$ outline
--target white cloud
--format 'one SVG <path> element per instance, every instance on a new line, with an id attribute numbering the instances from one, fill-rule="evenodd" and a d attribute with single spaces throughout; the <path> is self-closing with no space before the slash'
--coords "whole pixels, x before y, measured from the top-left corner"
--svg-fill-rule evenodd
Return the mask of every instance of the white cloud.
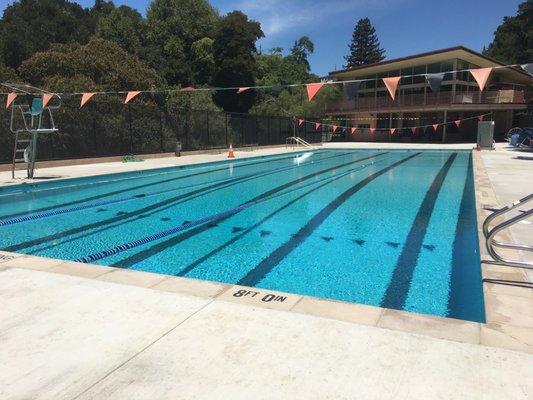
<path id="1" fill-rule="evenodd" d="M 262 28 L 266 36 L 281 34 L 287 31 L 298 30 L 302 25 L 311 23 L 316 24 L 323 23 L 328 20 L 346 13 L 357 11 L 357 16 L 362 16 L 361 12 L 368 12 L 372 10 L 387 8 L 391 5 L 400 1 L 388 0 L 331 0 L 327 1 L 293 0 L 239 0 L 231 3 L 231 9 L 236 9 L 241 10 L 252 18 L 261 22 Z"/>

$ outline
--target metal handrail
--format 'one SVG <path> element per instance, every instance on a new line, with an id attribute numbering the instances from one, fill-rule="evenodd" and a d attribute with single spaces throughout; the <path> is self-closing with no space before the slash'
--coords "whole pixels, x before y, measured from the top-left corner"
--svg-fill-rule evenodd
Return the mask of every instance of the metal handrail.
<path id="1" fill-rule="evenodd" d="M 296 136 L 291 136 L 293 137 L 287 137 L 286 141 L 286 145 L 288 145 L 290 141 L 291 141 L 295 142 L 292 144 L 298 144 L 311 149 L 314 149 L 314 146 L 313 146 L 309 143 L 301 138 Z"/>
<path id="2" fill-rule="evenodd" d="M 517 223 L 533 215 L 533 208 L 526 211 L 510 219 L 504 221 L 490 229 L 490 225 L 493 220 L 525 204 L 533 199 L 533 194 L 531 194 L 496 211 L 486 218 L 483 224 L 483 233 L 486 239 L 486 246 L 489 253 L 493 259 L 502 264 L 509 266 L 533 269 L 533 262 L 510 259 L 499 255 L 495 248 L 496 247 L 527 251 L 533 251 L 533 245 L 503 242 L 495 240 L 495 236 L 501 231 L 508 228 Z"/>

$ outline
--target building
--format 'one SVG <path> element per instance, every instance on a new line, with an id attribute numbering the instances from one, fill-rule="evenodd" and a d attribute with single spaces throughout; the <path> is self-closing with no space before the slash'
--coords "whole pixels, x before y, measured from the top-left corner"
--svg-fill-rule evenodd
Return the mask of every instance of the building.
<path id="1" fill-rule="evenodd" d="M 349 98 L 345 91 L 341 99 L 327 104 L 326 111 L 328 117 L 344 126 L 359 127 L 355 134 L 345 133 L 346 140 L 377 141 L 397 140 L 406 141 L 440 141 L 445 142 L 474 141 L 476 137 L 478 116 L 491 113 L 485 118 L 495 120 L 495 136 L 501 139 L 522 114 L 527 114 L 532 78 L 520 68 L 501 68 L 493 69 L 484 91 L 480 92 L 478 85 L 469 71 L 445 73 L 439 93 L 432 92 L 423 74 L 491 67 L 497 67 L 504 64 L 462 46 L 449 48 L 332 72 L 329 77 L 336 81 L 372 79 L 361 83 L 356 98 Z M 400 81 L 395 100 L 391 98 L 381 78 L 405 75 Z M 454 122 L 439 126 L 435 132 L 432 124 L 471 118 L 460 123 L 458 128 Z M 414 133 L 409 127 L 428 125 L 426 129 L 416 129 Z M 397 128 L 392 136 L 389 128 Z M 370 128 L 378 128 L 372 134 Z"/>

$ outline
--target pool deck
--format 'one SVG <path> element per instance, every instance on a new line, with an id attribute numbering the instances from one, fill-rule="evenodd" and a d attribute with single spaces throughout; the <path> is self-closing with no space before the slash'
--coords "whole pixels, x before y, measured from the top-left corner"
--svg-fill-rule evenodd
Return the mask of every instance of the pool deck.
<path id="1" fill-rule="evenodd" d="M 529 399 L 533 397 L 533 289 L 484 282 L 487 323 L 482 324 L 295 295 L 120 269 L 0 252 L 0 289 L 2 304 L 0 315 L 0 399 L 146 399 L 218 399 L 222 398 L 249 399 L 277 398 L 286 399 Z M 501 206 L 533 192 L 533 153 L 519 153 L 498 145 L 496 152 L 473 152 L 479 223 L 488 213 L 482 206 Z M 39 169 L 38 176 L 73 177 L 221 160 L 225 153 L 171 158 L 151 159 L 141 163 L 106 163 Z M 532 270 L 482 265 L 484 278 L 533 281 Z M 471 149 L 473 145 L 432 145 L 355 143 L 328 145 L 323 147 L 364 148 L 421 148 Z M 532 224 L 520 224 L 511 231 L 509 239 L 527 242 L 531 237 Z M 277 148 L 237 153 L 237 157 L 277 154 L 289 150 Z M 9 184 L 10 173 L 0 172 L 0 185 Z M 482 258 L 488 258 L 481 244 Z"/>

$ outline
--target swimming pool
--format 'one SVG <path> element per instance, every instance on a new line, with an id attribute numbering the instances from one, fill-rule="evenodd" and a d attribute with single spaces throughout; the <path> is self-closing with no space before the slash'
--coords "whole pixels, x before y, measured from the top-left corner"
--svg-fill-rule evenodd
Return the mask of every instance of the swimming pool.
<path id="1" fill-rule="evenodd" d="M 9 251 L 255 287 L 476 321 L 485 321 L 480 267 L 471 154 L 466 151 L 339 150 L 322 149 L 311 151 L 214 163 L 0 188 L 0 248 Z"/>

